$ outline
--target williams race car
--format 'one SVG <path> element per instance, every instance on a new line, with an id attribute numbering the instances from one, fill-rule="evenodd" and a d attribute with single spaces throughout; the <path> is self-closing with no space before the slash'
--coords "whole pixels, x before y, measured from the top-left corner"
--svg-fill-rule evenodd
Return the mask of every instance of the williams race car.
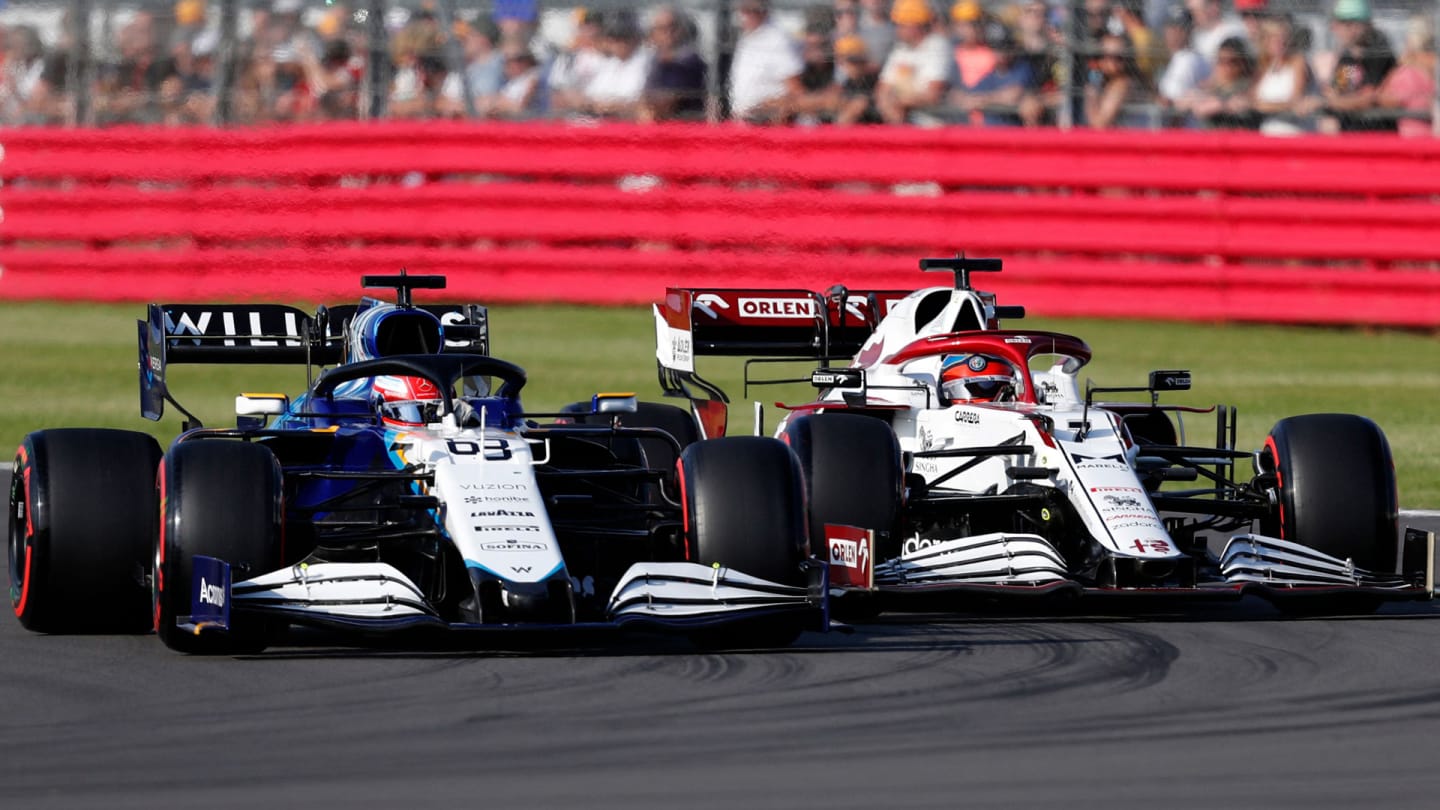
<path id="1" fill-rule="evenodd" d="M 752 377 L 756 364 L 784 360 L 820 361 L 808 381 L 820 390 L 816 401 L 789 407 L 774 432 L 798 455 L 806 483 L 812 548 L 828 558 L 835 605 L 870 611 L 904 594 L 980 595 L 987 598 L 1166 595 L 1233 599 L 1252 592 L 1297 613 L 1372 610 L 1383 601 L 1430 598 L 1433 536 L 1412 530 L 1400 537 L 1394 472 L 1387 440 L 1375 422 L 1352 414 L 1312 414 L 1281 419 L 1254 452 L 1235 449 L 1236 411 L 1228 406 L 1199 409 L 1159 403 L 1160 393 L 1190 388 L 1188 371 L 1156 370 L 1144 387 L 1080 389 L 1077 375 L 1092 356 L 1085 342 L 1070 335 L 1000 328 L 1000 319 L 1023 318 L 1023 307 L 997 305 L 994 296 L 971 287 L 971 273 L 1001 270 L 998 259 L 922 259 L 921 269 L 954 272 L 955 284 L 913 291 L 671 289 L 655 311 L 659 372 L 666 392 L 689 398 L 706 436 L 725 435 L 728 398 L 696 372 L 697 355 L 747 356 L 745 386 L 804 381 Z M 1210 422 L 1214 443 L 1185 442 L 1185 416 Z M 1143 392 L 1149 401 L 1112 403 L 1100 395 Z M 756 404 L 756 434 L 762 432 L 763 410 Z"/>
<path id="2" fill-rule="evenodd" d="M 427 628 L 486 630 L 637 627 L 683 631 L 703 644 L 765 646 L 789 643 L 802 629 L 826 626 L 826 566 L 808 557 L 802 484 L 795 456 L 779 440 L 751 437 L 698 442 L 689 415 L 672 406 L 636 402 L 631 394 L 603 394 L 563 414 L 525 413 L 520 398 L 526 372 L 490 355 L 484 307 L 413 304 L 412 289 L 444 287 L 442 276 L 364 277 L 364 285 L 398 289 L 397 304 L 366 298 L 356 307 L 321 308 L 313 314 L 273 305 L 151 305 L 139 331 L 142 414 L 159 420 L 167 402 L 186 415 L 183 431 L 165 452 L 146 434 L 120 430 L 66 429 L 31 432 L 18 449 L 9 499 L 8 544 L 12 604 L 22 625 L 38 632 L 154 629 L 167 646 L 189 653 L 257 651 L 291 623 L 369 632 Z M 281 394 L 251 393 L 238 396 L 236 427 L 207 428 L 175 401 L 165 383 L 167 366 L 185 362 L 305 364 L 312 381 L 293 401 Z"/>

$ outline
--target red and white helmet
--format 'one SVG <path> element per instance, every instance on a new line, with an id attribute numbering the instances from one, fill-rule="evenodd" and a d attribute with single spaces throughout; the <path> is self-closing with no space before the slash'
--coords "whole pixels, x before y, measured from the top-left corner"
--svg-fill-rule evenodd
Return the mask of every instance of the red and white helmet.
<path id="1" fill-rule="evenodd" d="M 1012 401 L 1016 398 L 1017 376 L 1014 366 L 1008 362 L 997 358 L 976 354 L 948 356 L 942 364 L 939 386 L 942 400 L 949 403 L 966 402 L 995 402 Z"/>
<path id="2" fill-rule="evenodd" d="M 384 423 L 399 427 L 418 427 L 438 421 L 441 414 L 443 400 L 441 392 L 433 382 L 422 377 L 402 376 L 380 376 L 372 380 L 372 402 Z"/>

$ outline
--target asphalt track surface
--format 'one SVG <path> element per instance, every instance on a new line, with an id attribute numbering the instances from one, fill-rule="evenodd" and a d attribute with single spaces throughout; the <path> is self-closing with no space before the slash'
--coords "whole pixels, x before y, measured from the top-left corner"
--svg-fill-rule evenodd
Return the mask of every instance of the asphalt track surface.
<path id="1" fill-rule="evenodd" d="M 1440 731 L 1440 610 L 1428 604 L 1387 608 L 1375 617 L 1286 620 L 1261 601 L 1245 602 L 1139 616 L 887 615 L 850 633 L 807 634 L 788 651 L 704 654 L 680 640 L 628 637 L 573 647 L 485 650 L 351 649 L 321 635 L 300 635 L 260 656 L 216 659 L 176 656 L 151 636 L 43 636 L 27 633 L 9 616 L 0 619 L 0 808 L 462 807 L 705 808 L 997 807 L 1036 802 L 1152 808 L 1432 806 L 1440 784 L 1433 744 Z"/>

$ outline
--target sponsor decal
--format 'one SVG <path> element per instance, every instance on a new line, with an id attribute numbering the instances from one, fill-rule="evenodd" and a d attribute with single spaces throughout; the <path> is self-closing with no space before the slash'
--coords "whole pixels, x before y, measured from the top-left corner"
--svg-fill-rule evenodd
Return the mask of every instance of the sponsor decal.
<path id="1" fill-rule="evenodd" d="M 1161 524 L 1156 520 L 1152 518 L 1150 519 L 1132 519 L 1118 522 L 1109 520 L 1108 525 L 1110 529 L 1115 530 L 1142 528 L 1158 528 Z"/>
<path id="2" fill-rule="evenodd" d="M 693 348 L 691 336 L 689 332 L 671 329 L 670 334 L 670 343 L 671 365 L 686 370 L 693 369 Z"/>
<path id="3" fill-rule="evenodd" d="M 1142 508 L 1143 504 L 1139 499 L 1131 496 L 1106 494 L 1102 498 L 1112 506 L 1119 508 L 1128 508 L 1137 509 Z"/>
<path id="4" fill-rule="evenodd" d="M 524 491 L 529 489 L 528 484 L 522 483 L 464 483 L 460 484 L 460 489 L 472 491 Z"/>
<path id="5" fill-rule="evenodd" d="M 490 511 L 472 512 L 470 517 L 535 517 L 535 513 L 528 511 L 499 509 Z"/>
<path id="6" fill-rule="evenodd" d="M 833 537 L 827 539 L 829 546 L 829 561 L 834 564 L 856 569 L 864 569 L 869 560 L 868 544 L 863 541 Z"/>
<path id="7" fill-rule="evenodd" d="M 483 532 L 509 531 L 516 532 L 540 532 L 539 526 L 520 526 L 510 525 L 490 526 L 475 526 L 473 530 Z"/>
<path id="8" fill-rule="evenodd" d="M 1030 338 L 1025 336 L 1013 336 L 1004 338 L 1004 342 L 1008 344 L 1029 344 L 1032 342 Z"/>
<path id="9" fill-rule="evenodd" d="M 281 312 L 281 324 L 274 323 L 275 313 L 269 310 L 265 312 L 267 324 L 262 324 L 262 312 L 257 310 L 247 312 L 219 311 L 221 324 L 218 332 L 211 330 L 212 319 L 217 312 L 206 310 L 186 310 L 178 311 L 178 320 L 174 317 L 176 313 L 166 311 L 164 327 L 166 335 L 171 337 L 219 335 L 248 338 L 243 345 L 259 347 L 271 347 L 281 345 L 279 340 L 269 340 L 253 337 L 279 331 L 288 336 L 299 337 L 298 312 Z M 236 314 L 247 315 L 248 332 L 241 332 L 236 322 Z M 284 345 L 293 347 L 302 345 L 298 340 L 285 340 Z M 236 340 L 223 340 L 223 346 L 239 346 Z M 197 346 L 202 345 L 201 341 L 194 339 L 193 344 Z"/>
<path id="10" fill-rule="evenodd" d="M 199 589 L 199 602 L 203 604 L 209 604 L 219 607 L 223 607 L 225 603 L 225 589 L 221 586 L 208 584 L 204 577 L 202 576 Z"/>
<path id="11" fill-rule="evenodd" d="M 485 551 L 500 552 L 536 552 L 548 550 L 549 546 L 543 543 L 520 541 L 511 539 L 504 542 L 489 542 L 481 544 L 480 548 Z"/>
<path id="12" fill-rule="evenodd" d="M 1076 457 L 1076 467 L 1079 469 L 1087 469 L 1091 470 L 1102 469 L 1129 470 L 1128 466 L 1118 461 L 1106 458 L 1104 459 L 1096 459 Z"/>
<path id="13" fill-rule="evenodd" d="M 739 313 L 742 317 L 753 318 L 809 318 L 815 315 L 813 300 L 805 298 L 740 298 L 738 301 Z"/>
<path id="14" fill-rule="evenodd" d="M 912 537 L 906 540 L 902 546 L 902 555 L 911 555 L 941 544 L 942 541 L 929 538 Z"/>
<path id="15" fill-rule="evenodd" d="M 933 443 L 933 439 L 930 431 L 926 426 L 921 426 L 918 432 L 918 439 L 922 450 L 927 450 L 932 449 Z"/>
<path id="16" fill-rule="evenodd" d="M 968 359 L 967 364 L 970 369 L 977 372 L 985 370 L 989 362 L 985 357 L 978 355 L 973 355 Z"/>
<path id="17" fill-rule="evenodd" d="M 519 574 L 524 573 L 528 573 L 532 570 L 532 566 L 510 566 L 513 573 Z"/>
<path id="18" fill-rule="evenodd" d="M 1158 521 L 1153 514 L 1139 513 L 1115 513 L 1105 515 L 1104 519 L 1108 525 L 1112 524 L 1117 521 L 1136 520 L 1142 520 L 1150 522 L 1151 525 L 1159 525 Z"/>
<path id="19" fill-rule="evenodd" d="M 916 459 L 913 464 L 914 471 L 925 475 L 935 475 L 939 474 L 939 466 L 937 462 L 929 459 Z"/>
<path id="20" fill-rule="evenodd" d="M 853 526 L 828 524 L 825 526 L 826 554 L 829 564 L 829 583 L 840 587 L 868 589 L 873 586 L 873 533 L 865 529 Z"/>
<path id="21" fill-rule="evenodd" d="M 1123 492 L 1144 493 L 1143 489 L 1139 487 L 1127 486 L 1098 486 L 1089 488 L 1092 493 L 1118 493 Z"/>
<path id="22" fill-rule="evenodd" d="M 960 410 L 955 410 L 953 417 L 955 422 L 964 423 L 974 425 L 980 424 L 980 417 L 976 413 Z"/>
<path id="23" fill-rule="evenodd" d="M 1171 552 L 1171 547 L 1168 541 L 1158 539 L 1144 540 L 1136 538 L 1131 544 L 1139 553 L 1146 554 L 1150 553 L 1159 554 L 1165 554 Z"/>
<path id="24" fill-rule="evenodd" d="M 496 495 L 492 496 L 472 496 L 465 499 L 466 503 L 474 504 L 481 503 L 528 503 L 532 500 L 529 496 L 512 495 Z"/>
<path id="25" fill-rule="evenodd" d="M 720 296 L 712 293 L 705 293 L 695 297 L 695 306 L 704 308 L 731 309 L 730 303 Z M 717 316 L 712 312 L 708 314 L 713 318 Z"/>

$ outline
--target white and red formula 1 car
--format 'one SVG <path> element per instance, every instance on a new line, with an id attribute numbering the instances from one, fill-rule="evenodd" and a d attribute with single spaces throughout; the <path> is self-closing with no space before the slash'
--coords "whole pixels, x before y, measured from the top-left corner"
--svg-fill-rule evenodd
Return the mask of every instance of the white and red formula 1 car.
<path id="1" fill-rule="evenodd" d="M 657 357 L 666 392 L 689 398 L 705 436 L 723 435 L 727 416 L 725 394 L 696 373 L 695 357 L 707 354 L 820 361 L 809 380 L 820 392 L 814 402 L 790 407 L 774 431 L 797 453 L 806 480 L 812 553 L 828 560 L 836 604 L 893 604 L 888 597 L 917 592 L 1000 596 L 1151 595 L 1233 598 L 1252 592 L 1295 612 L 1366 611 L 1388 600 L 1429 599 L 1432 535 L 1412 530 L 1400 536 L 1395 478 L 1388 442 L 1374 421 L 1351 414 L 1312 414 L 1281 419 L 1258 450 L 1237 450 L 1235 409 L 1220 404 L 1206 410 L 1159 403 L 1160 393 L 1190 388 L 1188 371 L 1154 371 L 1145 387 L 1080 389 L 1077 376 L 1092 355 L 1083 339 L 1049 332 L 1001 329 L 998 320 L 1023 317 L 1023 307 L 997 306 L 993 295 L 971 288 L 971 273 L 1001 270 L 998 259 L 922 259 L 922 269 L 954 272 L 955 284 L 912 291 L 670 289 L 664 305 L 656 305 Z M 1208 422 L 1215 440 L 1200 447 L 1184 441 L 1184 418 Z M 1144 394 L 1144 402 L 1110 402 L 1097 397 L 1122 392 Z M 759 359 L 746 364 L 745 386 L 788 381 L 752 378 Z"/>

